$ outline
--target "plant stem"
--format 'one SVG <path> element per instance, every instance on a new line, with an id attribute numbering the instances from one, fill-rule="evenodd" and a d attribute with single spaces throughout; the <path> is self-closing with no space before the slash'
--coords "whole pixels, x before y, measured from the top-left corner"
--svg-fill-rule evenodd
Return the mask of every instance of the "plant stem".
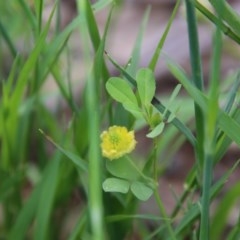
<path id="1" fill-rule="evenodd" d="M 164 207 L 164 205 L 160 197 L 159 196 L 158 189 L 156 189 L 158 188 L 154 189 L 154 194 L 156 202 L 159 208 L 161 214 L 164 220 L 170 236 L 171 238 L 171 240 L 177 240 L 171 225 L 170 222 L 170 220 L 168 216 L 167 215 L 166 211 Z"/>
<path id="2" fill-rule="evenodd" d="M 158 173 L 157 168 L 157 138 L 154 138 L 153 141 L 154 148 L 153 152 L 154 150 L 153 155 L 153 174 L 155 182 L 156 182 L 158 181 L 157 174 Z"/>
<path id="3" fill-rule="evenodd" d="M 194 166 L 192 172 L 194 172 L 191 177 L 191 178 L 187 183 L 187 187 L 183 193 L 179 198 L 179 200 L 175 206 L 175 207 L 172 212 L 171 214 L 171 218 L 174 218 L 178 213 L 181 209 L 184 203 L 184 202 L 193 189 L 196 182 L 196 176 L 195 172 L 196 170 Z"/>

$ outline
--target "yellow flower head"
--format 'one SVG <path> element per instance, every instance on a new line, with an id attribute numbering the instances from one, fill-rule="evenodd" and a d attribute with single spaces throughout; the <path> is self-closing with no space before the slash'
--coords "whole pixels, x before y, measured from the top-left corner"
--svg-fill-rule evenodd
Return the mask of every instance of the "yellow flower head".
<path id="1" fill-rule="evenodd" d="M 135 139 L 134 132 L 132 131 L 128 131 L 126 127 L 116 126 L 111 126 L 113 127 L 109 127 L 108 131 L 103 131 L 101 135 L 102 144 L 101 142 L 102 156 L 106 157 L 111 160 L 119 158 L 130 152 L 135 148 L 136 144 L 137 143 Z"/>

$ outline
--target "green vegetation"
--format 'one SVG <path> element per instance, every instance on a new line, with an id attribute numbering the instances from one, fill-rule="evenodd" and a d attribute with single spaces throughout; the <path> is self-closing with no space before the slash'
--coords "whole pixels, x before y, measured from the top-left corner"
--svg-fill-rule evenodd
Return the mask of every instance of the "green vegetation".
<path id="1" fill-rule="evenodd" d="M 238 158 L 220 179 L 213 181 L 213 172 L 233 143 L 240 145 L 240 114 L 238 93 L 240 82 L 239 72 L 236 72 L 226 79 L 222 79 L 221 72 L 222 49 L 225 43 L 223 36 L 238 44 L 240 43 L 239 23 L 240 17 L 226 1 L 210 1 L 215 11 L 211 12 L 197 0 L 177 1 L 161 38 L 148 65 L 140 69 L 139 62 L 142 41 L 151 11 L 148 7 L 143 18 L 132 54 L 124 67 L 120 65 L 105 48 L 113 17 L 122 1 L 100 0 L 93 3 L 87 0 L 77 0 L 77 14 L 67 26 L 61 29 L 60 0 L 54 3 L 47 21 L 42 20 L 46 1 L 11 0 L 0 2 L 0 216 L 0 239 L 17 240 L 29 239 L 42 240 L 61 239 L 114 240 L 134 239 L 136 233 L 140 239 L 177 239 L 197 239 L 201 240 L 216 239 L 240 240 L 240 217 L 231 229 L 227 228 L 230 214 L 239 199 L 240 187 L 237 181 L 222 198 L 221 191 L 238 166 Z M 156 92 L 156 79 L 155 72 L 166 38 L 178 11 L 180 4 L 186 9 L 191 68 L 191 77 L 175 62 L 167 56 L 163 56 L 170 72 L 179 82 L 167 97 L 158 96 Z M 176 203 L 170 214 L 167 210 L 159 190 L 161 179 L 166 169 L 171 163 L 170 159 L 186 141 L 190 144 L 194 152 L 194 164 L 187 174 L 181 196 L 176 196 Z M 203 18 L 211 23 L 213 27 L 211 60 L 208 85 L 203 80 L 203 74 L 198 38 L 196 10 L 200 11 Z M 79 77 L 79 86 L 71 81 L 72 68 L 70 38 L 75 32 L 79 33 L 79 44 L 82 50 L 84 76 Z M 147 134 L 140 137 L 149 139 L 150 143 L 149 150 L 144 157 L 133 150 L 135 146 L 134 134 L 144 128 L 148 129 Z M 156 204 L 155 215 L 140 213 L 138 208 L 142 201 L 148 202 L 150 197 Z M 104 10 L 109 13 L 101 36 L 94 13 Z M 112 126 L 124 126 L 125 128 L 114 128 L 116 132 L 105 136 L 109 142 L 102 144 L 103 138 L 102 132 Z M 44 93 L 44 85 L 51 80 L 57 87 L 53 92 Z M 54 95 L 63 106 L 56 104 L 53 110 L 48 103 L 50 98 Z M 118 76 L 112 76 L 108 68 L 111 64 L 118 72 Z M 125 146 L 121 139 L 128 140 L 131 146 Z M 109 152 L 103 156 L 110 156 L 110 160 L 101 155 L 104 150 Z M 74 88 L 80 89 L 77 97 Z M 186 95 L 179 94 L 184 88 Z M 212 212 L 212 201 L 216 206 Z"/>

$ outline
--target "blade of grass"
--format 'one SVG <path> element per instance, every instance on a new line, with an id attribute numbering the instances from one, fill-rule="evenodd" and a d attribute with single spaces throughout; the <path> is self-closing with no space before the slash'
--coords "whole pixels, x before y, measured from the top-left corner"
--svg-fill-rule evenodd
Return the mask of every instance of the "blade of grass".
<path id="1" fill-rule="evenodd" d="M 27 233 L 27 231 L 31 224 L 37 209 L 38 203 L 40 197 L 41 191 L 41 187 L 39 184 L 33 191 L 18 215 L 12 228 L 8 236 L 8 239 L 11 240 L 22 240 L 26 239 Z"/>
<path id="2" fill-rule="evenodd" d="M 240 71 L 238 71 L 238 72 L 235 79 L 233 83 L 233 85 L 228 96 L 228 98 L 226 102 L 226 106 L 225 106 L 224 110 L 226 113 L 230 113 L 231 110 L 237 95 L 238 89 L 239 91 L 240 83 Z"/>
<path id="3" fill-rule="evenodd" d="M 37 240 L 44 240 L 47 238 L 48 234 L 50 219 L 51 214 L 53 206 L 55 193 L 57 187 L 58 179 L 58 175 L 60 160 L 60 155 L 58 152 L 53 159 L 49 164 L 47 169 L 42 179 L 41 188 L 41 192 L 38 205 L 36 216 L 36 222 L 34 234 L 34 239 Z"/>
<path id="4" fill-rule="evenodd" d="M 165 208 L 161 198 L 160 199 L 159 193 L 157 189 L 154 190 L 155 200 L 157 205 L 159 209 L 161 216 L 163 216 L 163 220 L 165 221 L 165 225 L 168 231 L 168 233 L 171 238 L 171 240 L 177 240 L 177 236 L 174 231 L 171 223 L 167 218 L 167 216 L 168 216 Z"/>
<path id="5" fill-rule="evenodd" d="M 106 39 L 110 24 L 111 16 L 112 18 L 113 7 L 112 7 L 109 12 L 107 20 L 105 26 L 103 35 L 100 43 L 95 55 L 93 69 L 94 73 L 94 77 L 96 80 L 96 89 L 99 89 L 99 93 L 101 88 L 101 83 L 100 79 L 103 78 L 103 85 L 109 77 L 109 74 L 107 69 L 105 65 L 104 54 L 105 45 Z M 100 94 L 97 96 L 100 97 Z"/>
<path id="6" fill-rule="evenodd" d="M 60 1 L 57 2 L 56 17 L 55 32 L 56 35 L 60 33 L 61 27 L 61 15 L 62 17 L 61 10 L 61 5 Z"/>
<path id="7" fill-rule="evenodd" d="M 73 30 L 77 28 L 83 19 L 82 16 L 78 16 L 57 36 L 55 37 L 51 43 L 47 46 L 45 51 L 44 52 L 44 61 L 41 65 L 41 71 L 39 74 L 39 83 L 38 88 L 40 88 L 44 82 L 49 72 L 51 72 L 57 84 L 62 95 L 72 110 L 78 112 L 78 108 L 74 102 L 73 95 L 71 94 L 71 90 L 67 91 L 67 86 L 64 85 L 63 77 L 62 77 L 61 73 L 60 64 L 58 63 L 59 57 L 62 52 L 64 49 Z"/>
<path id="8" fill-rule="evenodd" d="M 222 130 L 218 136 L 217 147 L 216 149 L 215 160 L 214 162 L 216 163 L 221 160 L 223 156 L 226 152 L 228 148 L 232 142 L 232 139 L 228 136 L 227 136 Z M 240 111 L 237 107 L 231 116 L 236 122 L 240 122 Z"/>
<path id="9" fill-rule="evenodd" d="M 46 139 L 50 142 L 63 154 L 73 162 L 78 168 L 84 170 L 82 171 L 87 171 L 88 169 L 88 164 L 77 155 L 76 155 L 73 153 L 64 149 L 59 145 L 56 143 L 40 129 L 39 130 L 41 134 L 43 134 Z"/>
<path id="10" fill-rule="evenodd" d="M 192 168 L 188 173 L 188 174 L 184 183 L 184 191 L 180 197 L 179 197 L 177 202 L 171 214 L 171 217 L 174 218 L 178 213 L 181 210 L 182 206 L 189 195 L 197 184 L 197 173 L 196 169 L 197 171 L 196 163 Z"/>
<path id="11" fill-rule="evenodd" d="M 150 7 L 148 7 L 145 12 L 140 27 L 136 40 L 134 46 L 131 56 L 131 58 L 128 65 L 127 66 L 126 71 L 131 75 L 136 75 L 137 69 L 139 64 L 141 49 L 141 47 L 143 39 L 143 35 L 146 28 L 147 23 L 149 18 L 150 10 L 151 10 Z"/>
<path id="12" fill-rule="evenodd" d="M 34 218 L 35 214 L 37 214 L 37 225 L 41 224 L 38 226 L 42 228 L 36 229 L 35 238 L 40 238 L 44 236 L 42 234 L 46 235 L 47 225 L 49 220 L 50 208 L 51 208 L 54 195 L 54 191 L 56 184 L 57 171 L 60 159 L 59 158 L 59 154 L 57 154 L 51 162 L 46 166 L 42 176 L 42 181 L 35 187 L 30 196 L 23 207 L 18 215 L 16 220 L 9 234 L 8 239 L 11 240 L 23 240 L 27 237 L 27 232 Z"/>
<path id="13" fill-rule="evenodd" d="M 8 196 L 12 194 L 10 193 L 15 190 L 13 189 L 21 182 L 23 178 L 23 173 L 21 172 L 16 173 L 16 174 L 11 176 L 4 174 L 1 171 L 0 173 L 0 177 L 1 181 L 0 186 L 0 203 L 3 202 L 5 201 L 3 200 L 7 200 Z"/>
<path id="14" fill-rule="evenodd" d="M 221 38 L 221 33 L 218 27 L 217 29 L 212 42 L 213 48 L 213 52 L 210 81 L 209 97 L 208 106 L 205 119 L 205 126 L 204 147 L 205 157 L 203 165 L 203 180 L 202 199 L 201 204 L 202 212 L 201 210 L 200 233 L 200 239 L 205 240 L 209 239 L 210 235 L 210 222 L 209 218 L 210 210 L 210 191 L 212 179 L 212 170 L 214 161 L 214 157 L 216 149 L 216 143 L 217 123 L 218 111 L 219 107 L 218 105 L 220 72 L 221 60 L 221 49 L 222 45 Z"/>
<path id="15" fill-rule="evenodd" d="M 180 82 L 184 87 L 189 94 L 194 100 L 201 108 L 204 111 L 206 111 L 208 103 L 208 98 L 201 92 L 191 84 L 184 72 L 181 68 L 174 63 L 170 63 L 170 60 L 168 66 L 172 73 Z M 238 122 L 234 119 L 227 115 L 226 113 L 219 109 L 218 122 L 218 126 L 234 141 L 239 145 L 240 145 L 240 126 Z"/>
<path id="16" fill-rule="evenodd" d="M 167 25 L 161 38 L 158 44 L 150 62 L 148 66 L 153 71 L 155 70 L 156 66 L 157 63 L 161 53 L 161 51 L 165 42 L 166 38 L 168 34 L 172 24 L 175 17 L 180 4 L 181 0 L 178 0 L 176 3 L 171 15 L 168 21 Z"/>
<path id="17" fill-rule="evenodd" d="M 182 219 L 178 225 L 175 229 L 175 232 L 177 236 L 182 236 L 180 235 L 186 228 L 190 229 L 189 228 L 201 214 L 201 211 L 199 203 L 193 203 L 188 210 L 184 215 Z M 211 199 L 215 198 L 229 178 L 238 166 L 240 162 L 240 160 L 238 160 L 233 166 L 233 167 L 224 174 L 215 184 L 211 187 L 210 196 Z"/>
<path id="18" fill-rule="evenodd" d="M 240 214 L 238 217 L 238 220 L 235 226 L 231 231 L 229 234 L 227 239 L 230 240 L 238 240 L 240 237 Z"/>
<path id="19" fill-rule="evenodd" d="M 25 0 L 18 0 L 18 1 L 20 5 L 23 10 L 25 16 L 28 18 L 32 28 L 33 29 L 35 34 L 37 33 L 37 22 L 36 18 L 31 10 L 29 5 L 27 4 Z"/>
<path id="20" fill-rule="evenodd" d="M 201 62 L 198 38 L 197 28 L 197 24 L 194 7 L 190 0 L 185 0 L 186 9 L 187 15 L 188 35 L 189 41 L 189 45 L 190 57 L 192 73 L 192 80 L 195 86 L 201 91 L 203 90 L 203 82 Z M 195 111 L 196 136 L 197 142 L 195 152 L 197 162 L 200 168 L 200 170 L 203 165 L 204 153 L 203 149 L 204 139 L 204 119 L 203 114 L 201 109 L 196 102 L 194 103 Z"/>
<path id="21" fill-rule="evenodd" d="M 199 11 L 207 18 L 213 23 L 214 23 L 216 26 L 219 21 L 219 19 L 206 8 L 202 5 L 199 1 L 191 0 L 192 2 Z M 233 32 L 231 28 L 224 23 L 222 21 L 220 25 L 219 23 L 219 27 L 223 33 L 237 43 L 240 44 L 240 36 L 239 36 L 234 32 Z"/>
<path id="22" fill-rule="evenodd" d="M 8 33 L 8 32 L 5 28 L 1 21 L 0 22 L 0 31 L 1 35 L 4 39 L 10 51 L 10 54 L 11 52 L 13 58 L 15 58 L 17 55 L 17 51 L 11 38 Z"/>
<path id="23" fill-rule="evenodd" d="M 96 2 L 92 5 L 92 7 L 94 11 L 98 11 L 101 10 L 114 2 L 114 0 L 100 0 Z"/>
<path id="24" fill-rule="evenodd" d="M 87 227 L 85 226 L 87 222 L 87 210 L 88 209 L 84 208 L 81 213 L 75 226 L 70 235 L 68 239 L 71 240 L 77 240 L 81 237 L 83 236 L 83 229 Z"/>
<path id="25" fill-rule="evenodd" d="M 1 103 L 0 108 L 0 133 L 1 139 L 5 139 L 2 141 L 1 148 L 1 160 L 0 165 L 2 169 L 8 169 L 12 163 L 12 158 L 14 151 L 13 147 L 14 145 L 13 141 L 14 142 L 16 138 L 15 136 L 16 128 L 16 117 L 16 109 L 15 109 L 9 110 L 11 109 L 10 102 L 12 91 L 14 84 L 14 80 L 18 71 L 18 68 L 20 64 L 21 66 L 21 61 L 20 57 L 17 56 L 15 59 L 11 69 L 11 71 L 7 80 L 2 82 L 2 97 L 0 103 Z M 9 115 L 5 113 L 10 112 L 13 110 L 14 114 L 9 117 Z"/>
<path id="26" fill-rule="evenodd" d="M 98 52 L 100 48 L 101 49 L 100 45 L 103 39 L 101 40 L 98 28 L 95 17 L 94 18 L 93 8 L 90 4 L 90 1 L 88 0 L 83 0 L 84 4 L 82 5 L 84 5 L 82 9 L 85 22 L 86 22 L 87 28 L 87 33 L 88 31 L 96 56 L 97 54 L 97 50 Z M 103 67 L 102 74 L 104 76 L 102 76 L 105 81 L 109 78 L 109 74 L 106 65 L 105 67 L 105 62 L 101 63 L 103 64 L 102 69 Z M 106 24 L 105 33 L 105 35 L 109 25 L 109 22 L 113 8 L 110 11 L 110 13 Z M 77 0 L 79 1 L 81 0 Z"/>
<path id="27" fill-rule="evenodd" d="M 41 74 L 40 79 L 45 79 L 47 74 L 49 73 L 50 66 L 54 65 L 54 64 L 59 57 L 60 54 L 64 48 L 71 34 L 74 30 L 78 28 L 79 24 L 83 21 L 83 17 L 82 16 L 78 16 L 67 26 L 66 26 L 64 30 L 54 38 L 53 39 L 46 47 L 44 50 L 45 50 L 43 53 L 44 57 L 44 61 L 41 66 L 42 70 Z"/>
<path id="28" fill-rule="evenodd" d="M 12 90 L 14 86 L 14 81 L 18 72 L 19 69 L 18 69 L 21 64 L 21 59 L 20 55 L 17 55 L 15 58 L 11 68 L 11 70 L 8 76 L 7 81 L 2 81 L 2 98 L 3 103 L 7 105 L 7 101 L 8 102 L 10 97 L 11 97 Z"/>
<path id="29" fill-rule="evenodd" d="M 92 6 L 91 6 L 89 1 L 87 0 L 83 0 L 82 2 L 82 6 L 80 14 L 83 14 L 85 22 L 85 23 L 87 26 L 87 32 L 88 32 L 90 36 L 91 42 L 93 45 L 95 52 L 98 50 L 99 46 L 101 40 L 96 21 L 92 10 Z M 79 5 L 81 1 L 79 0 L 77 1 L 78 5 Z"/>
<path id="30" fill-rule="evenodd" d="M 155 215 L 147 214 L 136 214 L 132 215 L 124 214 L 123 215 L 117 214 L 118 215 L 107 216 L 106 219 L 108 222 L 123 221 L 127 219 L 136 219 L 153 220 L 155 221 L 164 220 L 163 218 Z M 170 221 L 169 217 L 168 219 L 164 219 Z"/>
<path id="31" fill-rule="evenodd" d="M 27 85 L 29 79 L 29 75 L 35 67 L 38 58 L 44 46 L 45 39 L 47 35 L 51 20 L 54 11 L 50 14 L 52 14 L 42 34 L 39 38 L 37 42 L 35 47 L 30 54 L 29 57 L 23 66 L 17 78 L 14 82 L 14 86 L 15 87 L 11 86 L 11 94 L 8 99 L 4 107 L 5 108 L 3 113 L 7 111 L 9 113 L 2 116 L 4 125 L 3 126 L 4 133 L 7 140 L 7 146 L 3 147 L 3 151 L 5 162 L 6 163 L 5 168 L 11 167 L 18 168 L 14 161 L 20 160 L 19 157 L 21 156 L 14 156 L 14 154 L 18 153 L 22 156 L 22 152 L 26 149 L 20 149 L 19 139 L 17 138 L 16 133 L 19 133 L 20 120 L 19 109 L 23 96 L 24 96 Z M 28 139 L 24 138 L 22 143 Z M 13 80 L 12 74 L 10 76 Z M 25 137 L 27 136 L 20 136 Z"/>
<path id="32" fill-rule="evenodd" d="M 38 36 L 41 32 L 42 26 L 42 18 L 43 4 L 43 0 L 36 0 L 34 1 L 36 16 L 37 14 L 37 24 L 38 28 L 37 30 Z"/>
<path id="33" fill-rule="evenodd" d="M 91 239 L 96 240 L 103 240 L 105 239 L 103 210 L 101 181 L 102 177 L 101 177 L 103 169 L 102 168 L 100 152 L 99 145 L 100 147 L 100 127 L 99 104 L 97 97 L 100 89 L 97 89 L 99 79 L 95 79 L 95 75 L 91 69 L 92 64 L 90 48 L 89 43 L 88 32 L 93 45 L 96 52 L 97 52 L 100 45 L 100 38 L 93 13 L 90 4 L 88 0 L 78 0 L 77 3 L 78 8 L 78 12 L 81 13 L 84 18 L 85 22 L 80 25 L 81 38 L 84 45 L 84 57 L 85 61 L 84 63 L 87 70 L 86 96 L 87 112 L 89 123 L 88 131 L 89 141 L 89 181 L 88 188 L 89 192 L 88 201 L 90 221 L 92 235 Z"/>
<path id="34" fill-rule="evenodd" d="M 240 184 L 239 182 L 232 186 L 231 187 L 228 192 L 226 192 L 223 198 L 219 204 L 215 212 L 215 214 L 213 217 L 212 222 L 211 239 L 220 239 L 221 237 L 224 233 L 225 227 L 226 227 L 228 222 L 228 218 L 230 214 L 231 209 L 234 208 L 234 203 L 239 199 L 240 191 Z"/>
<path id="35" fill-rule="evenodd" d="M 218 16 L 226 22 L 235 32 L 238 36 L 240 36 L 240 32 L 239 28 L 240 24 L 240 15 L 235 11 L 233 9 L 226 1 L 222 0 L 210 0 L 211 5 L 212 4 L 216 11 Z"/>
<path id="36" fill-rule="evenodd" d="M 54 8 L 49 19 L 43 31 L 38 39 L 34 48 L 29 56 L 20 73 L 16 82 L 15 90 L 12 95 L 11 104 L 14 109 L 16 109 L 16 105 L 17 107 L 21 101 L 21 99 L 23 95 L 24 90 L 29 79 L 29 75 L 32 71 L 30 70 L 34 69 L 34 68 L 39 56 L 45 45 L 45 41 L 50 25 L 54 12 Z"/>

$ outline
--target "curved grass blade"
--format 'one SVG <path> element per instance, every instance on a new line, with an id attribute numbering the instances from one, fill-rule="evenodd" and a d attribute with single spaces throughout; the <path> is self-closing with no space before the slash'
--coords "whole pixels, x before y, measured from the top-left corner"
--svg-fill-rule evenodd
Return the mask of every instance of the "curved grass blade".
<path id="1" fill-rule="evenodd" d="M 87 220 L 87 210 L 88 209 L 84 208 L 81 213 L 76 224 L 69 237 L 68 240 L 77 240 L 83 236 L 83 232 L 86 227 L 85 224 L 86 226 Z"/>
<path id="2" fill-rule="evenodd" d="M 228 26 L 224 23 L 222 21 L 220 25 L 219 23 L 219 19 L 206 8 L 202 5 L 199 1 L 191 0 L 192 2 L 199 11 L 207 18 L 213 23 L 216 25 L 219 25 L 219 27 L 223 33 L 237 43 L 240 44 L 240 36 L 239 36 L 233 31 L 232 31 L 231 27 Z"/>
<path id="3" fill-rule="evenodd" d="M 168 21 L 167 25 L 163 34 L 158 44 L 150 62 L 148 66 L 152 71 L 154 71 L 156 67 L 156 65 L 161 53 L 161 51 L 165 42 L 166 38 L 168 34 L 172 24 L 175 17 L 180 4 L 181 0 L 177 0 L 177 1 L 174 8 L 172 13 Z"/>
<path id="4" fill-rule="evenodd" d="M 200 203 L 196 204 L 193 204 L 186 213 L 181 221 L 175 230 L 176 235 L 181 234 L 187 227 L 188 229 L 200 215 L 200 206 L 202 205 L 197 205 L 202 203 Z M 240 160 L 238 160 L 233 166 L 233 167 L 224 174 L 211 188 L 210 193 L 210 198 L 213 199 L 220 191 L 228 179 L 240 163 Z"/>
<path id="5" fill-rule="evenodd" d="M 11 104 L 13 108 L 16 108 L 19 104 L 23 95 L 24 90 L 29 79 L 29 74 L 34 68 L 39 56 L 44 48 L 45 46 L 45 40 L 47 36 L 50 25 L 54 12 L 55 9 L 53 9 L 49 18 L 49 19 L 40 36 L 37 40 L 36 44 L 23 67 L 16 81 L 15 91 L 13 92 L 11 100 Z"/>
<path id="6" fill-rule="evenodd" d="M 235 11 L 233 9 L 225 0 L 210 0 L 210 2 L 215 9 L 219 17 L 225 21 L 235 32 L 238 36 L 240 36 L 240 32 L 239 28 L 240 24 L 240 15 Z"/>
<path id="7" fill-rule="evenodd" d="M 85 22 L 80 25 L 81 39 L 84 45 L 84 50 L 83 52 L 85 60 L 84 62 L 86 69 L 87 75 L 86 92 L 86 96 L 87 114 L 89 121 L 88 133 L 89 139 L 89 166 L 88 170 L 89 175 L 89 179 L 91 179 L 88 184 L 88 194 L 89 218 L 91 229 L 92 239 L 97 240 L 105 240 L 104 221 L 104 212 L 102 194 L 102 189 L 101 182 L 102 178 L 103 166 L 101 162 L 102 157 L 101 156 L 99 147 L 100 143 L 99 134 L 100 136 L 100 123 L 99 104 L 99 100 L 98 96 L 101 89 L 98 88 L 99 79 L 96 78 L 95 72 L 91 70 L 92 64 L 92 57 L 91 47 L 89 41 L 88 33 L 92 42 L 95 53 L 99 50 L 100 46 L 104 47 L 104 40 L 101 40 L 99 34 L 98 30 L 91 6 L 89 0 L 82 0 L 84 1 L 77 0 L 78 12 L 82 14 Z M 102 64 L 102 58 L 100 58 Z"/>
<path id="8" fill-rule="evenodd" d="M 127 215 L 123 215 L 117 214 L 119 215 L 107 216 L 106 219 L 108 222 L 123 221 L 127 219 L 137 219 L 150 220 L 157 221 L 161 220 L 165 220 L 164 218 L 157 216 L 149 214 L 139 214 L 131 215 L 125 214 Z M 168 219 L 166 220 L 171 220 L 169 219 Z"/>
<path id="9" fill-rule="evenodd" d="M 188 79 L 183 70 L 178 66 L 174 63 L 171 63 L 169 60 L 169 65 L 168 63 L 169 68 L 173 75 L 177 78 L 187 91 L 189 94 L 205 113 L 207 111 L 208 101 L 209 101 L 207 97 L 200 91 L 195 87 L 193 85 Z M 226 113 L 219 109 L 218 114 L 218 126 L 234 141 L 239 145 L 240 145 L 240 126 L 238 122 L 234 119 L 227 115 Z"/>
<path id="10" fill-rule="evenodd" d="M 41 185 L 38 185 L 33 191 L 18 215 L 16 220 L 8 236 L 8 239 L 11 240 L 22 240 L 26 239 L 27 231 L 31 224 L 37 209 L 38 204 L 41 193 Z"/>
<path id="11" fill-rule="evenodd" d="M 17 55 L 17 51 L 11 38 L 8 33 L 8 32 L 5 28 L 1 21 L 0 22 L 0 31 L 1 35 L 4 39 L 14 59 Z"/>
<path id="12" fill-rule="evenodd" d="M 41 187 L 41 191 L 38 204 L 37 207 L 36 218 L 36 222 L 34 234 L 34 240 L 44 240 L 47 238 L 48 234 L 50 219 L 53 207 L 56 189 L 57 188 L 58 180 L 59 174 L 58 176 L 60 162 L 61 160 L 59 152 L 58 154 L 56 154 L 54 159 L 50 162 L 42 178 Z"/>
<path id="13" fill-rule="evenodd" d="M 93 4 L 92 7 L 94 11 L 98 11 L 101 10 L 114 2 L 114 0 L 99 0 Z"/>
<path id="14" fill-rule="evenodd" d="M 231 185 L 231 189 L 227 192 L 226 193 L 218 206 L 215 212 L 216 212 L 214 216 L 213 217 L 212 222 L 210 239 L 220 239 L 225 230 L 224 226 L 227 226 L 228 218 L 230 214 L 232 208 L 234 208 L 234 203 L 239 199 L 240 191 L 240 184 L 239 182 L 232 186 Z"/>
<path id="15" fill-rule="evenodd" d="M 77 155 L 76 155 L 73 153 L 64 149 L 59 145 L 56 143 L 40 129 L 39 128 L 40 133 L 44 135 L 45 138 L 49 141 L 62 153 L 73 162 L 73 164 L 77 166 L 80 169 L 86 172 L 88 171 L 88 164 Z"/>
<path id="16" fill-rule="evenodd" d="M 147 23 L 149 18 L 150 11 L 150 7 L 148 7 L 145 12 L 143 18 L 135 43 L 133 50 L 131 54 L 131 59 L 129 60 L 129 64 L 127 64 L 127 66 L 126 71 L 131 75 L 135 75 L 139 64 L 141 51 L 141 47 L 143 39 L 143 35 L 146 28 Z"/>

